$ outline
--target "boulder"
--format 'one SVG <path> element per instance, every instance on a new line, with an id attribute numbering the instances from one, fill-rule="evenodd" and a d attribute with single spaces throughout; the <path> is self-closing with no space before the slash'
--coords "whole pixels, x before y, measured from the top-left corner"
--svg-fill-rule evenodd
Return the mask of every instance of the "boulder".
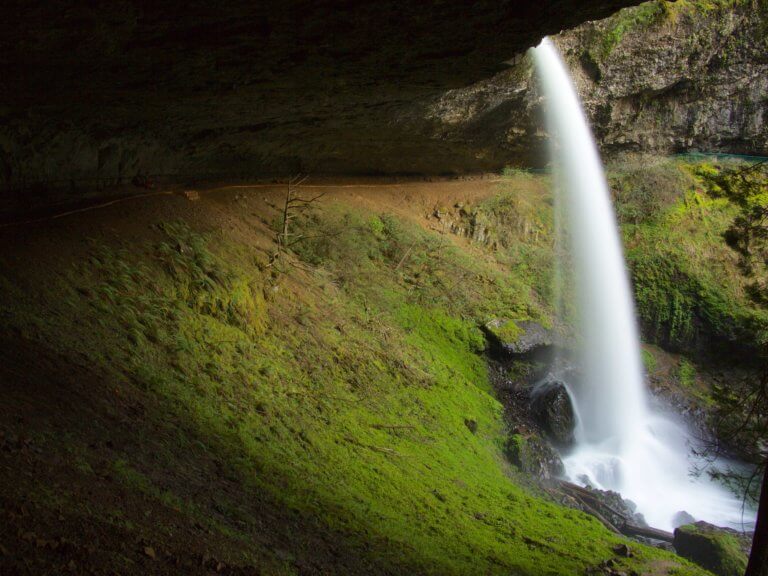
<path id="1" fill-rule="evenodd" d="M 549 438 L 558 445 L 567 446 L 573 444 L 576 420 L 572 402 L 564 382 L 557 380 L 551 380 L 538 385 L 531 393 L 531 411 L 534 417 L 541 426 Z"/>
<path id="2" fill-rule="evenodd" d="M 740 534 L 734 530 L 719 527 L 700 521 L 693 524 L 688 524 L 675 529 L 673 545 L 677 553 L 719 576 L 740 576 L 744 573 L 747 563 L 748 556 L 744 549 L 744 543 Z"/>
<path id="3" fill-rule="evenodd" d="M 631 558 L 633 555 L 632 551 L 626 543 L 622 543 L 613 547 L 613 551 L 617 556 L 627 558 Z"/>
<path id="4" fill-rule="evenodd" d="M 544 441 L 534 434 L 528 435 L 520 433 L 510 435 L 505 447 L 505 453 L 510 462 L 523 472 L 544 479 L 548 479 L 562 475 L 564 471 L 564 466 L 558 454 Z"/>
<path id="5" fill-rule="evenodd" d="M 525 321 L 517 323 L 504 319 L 496 319 L 487 323 L 484 328 L 487 336 L 493 346 L 509 355 L 525 355 L 534 352 L 538 349 L 555 345 L 552 331 L 533 321 Z"/>
<path id="6" fill-rule="evenodd" d="M 673 517 L 672 522 L 674 529 L 684 525 L 693 524 L 697 521 L 692 515 L 685 511 L 678 511 Z"/>

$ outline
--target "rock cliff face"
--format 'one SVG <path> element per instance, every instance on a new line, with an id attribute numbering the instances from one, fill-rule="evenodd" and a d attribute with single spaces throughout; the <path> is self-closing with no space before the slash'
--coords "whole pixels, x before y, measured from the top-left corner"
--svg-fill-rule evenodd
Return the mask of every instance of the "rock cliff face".
<path id="1" fill-rule="evenodd" d="M 681 1 L 676 3 L 652 2 L 624 10 L 604 21 L 588 23 L 555 37 L 567 61 L 603 152 L 635 151 L 668 153 L 695 150 L 755 154 L 768 154 L 768 39 L 768 7 L 765 2 L 706 3 Z M 435 134 L 440 138 L 476 148 L 479 156 L 499 162 L 535 160 L 542 148 L 544 135 L 540 118 L 541 99 L 534 81 L 531 59 L 523 56 L 510 69 L 465 89 L 452 90 L 426 105 L 424 116 L 436 121 Z"/>

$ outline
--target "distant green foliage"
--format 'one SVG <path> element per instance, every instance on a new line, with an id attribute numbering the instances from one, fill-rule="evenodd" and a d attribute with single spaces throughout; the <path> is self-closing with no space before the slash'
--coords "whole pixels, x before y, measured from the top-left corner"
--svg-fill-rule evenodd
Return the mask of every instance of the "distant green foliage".
<path id="1" fill-rule="evenodd" d="M 647 256 L 639 251 L 629 253 L 632 264 L 632 274 L 636 300 L 639 314 L 646 322 L 651 339 L 669 345 L 683 345 L 689 343 L 694 335 L 694 327 L 695 314 L 698 303 L 696 299 L 697 285 L 690 286 L 691 280 L 679 269 L 671 256 Z"/>
<path id="2" fill-rule="evenodd" d="M 761 312 L 751 311 L 738 301 L 734 301 L 721 286 L 715 283 L 701 271 L 690 267 L 681 254 L 671 250 L 653 253 L 637 248 L 628 252 L 638 312 L 645 326 L 646 335 L 653 341 L 672 349 L 694 351 L 700 346 L 712 346 L 716 341 L 741 342 L 745 345 L 756 347 L 764 337 L 766 317 Z"/>
<path id="3" fill-rule="evenodd" d="M 620 164 L 614 164 L 609 175 L 609 184 L 616 201 L 617 215 L 622 224 L 639 224 L 651 221 L 681 197 L 693 184 L 692 178 L 673 160 L 644 159 L 640 161 L 626 161 Z"/>
<path id="4" fill-rule="evenodd" d="M 706 163 L 690 164 L 680 163 L 681 168 L 688 171 L 689 177 L 661 178 L 655 173 L 659 170 L 669 174 L 669 167 L 661 165 L 642 171 L 633 172 L 634 188 L 639 189 L 652 183 L 662 188 L 655 195 L 666 200 L 658 205 L 649 217 L 626 223 L 623 228 L 638 310 L 646 336 L 652 341 L 676 350 L 699 353 L 718 342 L 739 342 L 747 348 L 756 349 L 765 338 L 768 314 L 749 300 L 737 259 L 725 242 L 724 236 L 737 212 L 737 206 L 723 196 L 721 189 L 710 178 L 721 169 Z M 635 202 L 633 194 L 617 194 L 619 213 Z M 621 181 L 625 176 L 611 176 L 611 182 Z M 677 187 L 679 182 L 686 183 L 683 191 Z M 626 168 L 622 168 L 619 174 L 626 174 Z"/>
<path id="5" fill-rule="evenodd" d="M 749 295 L 757 302 L 764 305 L 768 302 L 768 288 L 765 283 L 768 272 L 768 200 L 768 163 L 731 167 L 720 171 L 710 166 L 703 166 L 698 169 L 697 173 L 703 180 L 710 194 L 726 198 L 738 207 L 739 211 L 724 234 L 726 241 L 740 256 L 740 266 L 744 275 L 752 279 L 749 285 Z"/>
<path id="6" fill-rule="evenodd" d="M 695 170 L 710 195 L 720 198 L 736 207 L 735 215 L 723 235 L 725 240 L 738 256 L 738 267 L 749 312 L 745 318 L 757 334 L 755 340 L 762 345 L 755 350 L 754 356 L 765 372 L 766 309 L 768 302 L 768 224 L 768 165 L 763 163 L 724 166 L 702 165 Z M 718 408 L 717 426 L 722 436 L 737 446 L 742 458 L 758 466 L 765 462 L 768 425 L 764 416 L 768 410 L 764 376 L 755 374 L 742 380 L 717 386 L 714 392 L 714 399 Z M 739 484 L 743 493 L 755 496 L 749 480 L 740 471 L 729 470 L 718 473 L 721 478 L 733 484 Z"/>

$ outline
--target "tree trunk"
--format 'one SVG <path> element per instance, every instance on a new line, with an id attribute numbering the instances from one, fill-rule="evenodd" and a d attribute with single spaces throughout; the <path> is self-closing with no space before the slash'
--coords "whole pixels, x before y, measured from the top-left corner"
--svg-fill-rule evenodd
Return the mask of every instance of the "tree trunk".
<path id="1" fill-rule="evenodd" d="M 754 534 L 752 547 L 745 576 L 768 576 L 768 465 L 764 470 L 756 525 Z"/>

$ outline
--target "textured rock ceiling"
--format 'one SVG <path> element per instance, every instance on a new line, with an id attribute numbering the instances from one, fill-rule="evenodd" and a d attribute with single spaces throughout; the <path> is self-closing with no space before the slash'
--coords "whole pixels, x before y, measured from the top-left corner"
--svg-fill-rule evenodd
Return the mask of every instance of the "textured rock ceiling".
<path id="1" fill-rule="evenodd" d="M 638 3 L 632 0 L 420 1 L 300 0 L 232 2 L 115 0 L 99 2 L 6 0 L 0 31 L 0 181 L 6 194 L 64 184 L 72 190 L 129 179 L 138 174 L 154 174 L 157 178 L 236 177 L 282 174 L 301 170 L 319 174 L 462 172 L 493 167 L 455 143 L 448 146 L 427 136 L 429 130 L 402 120 L 412 103 L 492 75 L 504 66 L 503 62 L 538 42 L 542 36 L 605 16 L 623 6 Z"/>

